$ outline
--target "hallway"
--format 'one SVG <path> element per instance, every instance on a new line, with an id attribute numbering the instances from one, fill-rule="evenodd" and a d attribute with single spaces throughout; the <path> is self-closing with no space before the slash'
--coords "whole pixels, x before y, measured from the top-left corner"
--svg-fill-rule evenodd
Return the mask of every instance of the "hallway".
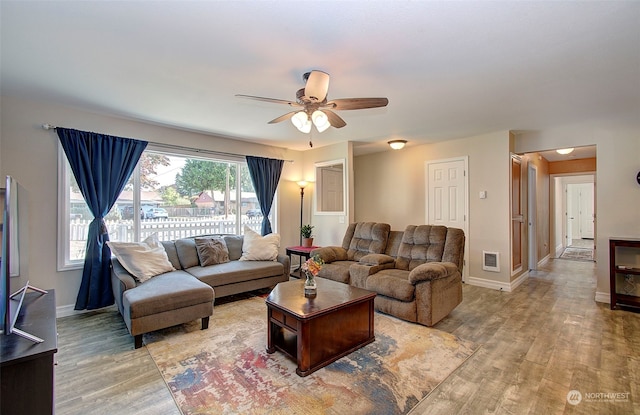
<path id="1" fill-rule="evenodd" d="M 558 259 L 563 259 L 581 261 L 594 261 L 594 239 L 573 239 L 570 245 L 564 249 Z"/>

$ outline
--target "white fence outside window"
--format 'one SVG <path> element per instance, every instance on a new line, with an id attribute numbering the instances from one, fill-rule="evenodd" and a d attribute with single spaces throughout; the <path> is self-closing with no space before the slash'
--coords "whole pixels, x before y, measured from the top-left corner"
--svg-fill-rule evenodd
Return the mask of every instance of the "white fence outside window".
<path id="1" fill-rule="evenodd" d="M 236 234 L 236 218 L 231 219 L 199 218 L 170 218 L 162 220 L 140 220 L 140 239 L 143 240 L 153 233 L 157 233 L 159 240 L 164 241 L 202 235 L 223 234 Z M 73 259 L 84 259 L 87 238 L 90 220 L 74 219 L 70 221 L 70 240 L 71 248 L 70 253 Z M 133 220 L 106 220 L 105 223 L 109 232 L 110 240 L 122 242 L 135 242 L 134 225 Z M 261 233 L 262 216 L 254 218 L 242 218 L 241 227 L 247 226 L 257 232 Z"/>

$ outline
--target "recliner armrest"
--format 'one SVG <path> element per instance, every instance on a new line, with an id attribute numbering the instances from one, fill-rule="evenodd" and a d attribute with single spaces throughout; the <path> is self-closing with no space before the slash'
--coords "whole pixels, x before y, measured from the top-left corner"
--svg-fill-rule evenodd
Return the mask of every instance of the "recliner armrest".
<path id="1" fill-rule="evenodd" d="M 343 261 L 348 259 L 347 252 L 344 248 L 337 246 L 327 246 L 312 250 L 310 254 L 312 256 L 318 255 L 325 263 L 329 263 L 337 261 Z"/>
<path id="2" fill-rule="evenodd" d="M 371 266 L 376 265 L 395 264 L 395 258 L 385 254 L 368 254 L 359 259 L 359 263 L 363 265 L 367 265 Z M 384 268 L 389 268 L 388 266 Z M 390 267 L 393 268 L 393 266 Z"/>
<path id="3" fill-rule="evenodd" d="M 458 271 L 458 267 L 452 262 L 430 262 L 419 265 L 409 273 L 408 281 L 414 285 L 422 281 L 429 281 L 447 277 Z"/>

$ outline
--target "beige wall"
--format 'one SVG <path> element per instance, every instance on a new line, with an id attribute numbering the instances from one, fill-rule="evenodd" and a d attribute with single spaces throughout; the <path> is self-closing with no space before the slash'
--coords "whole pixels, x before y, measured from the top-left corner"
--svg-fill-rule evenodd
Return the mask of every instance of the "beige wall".
<path id="1" fill-rule="evenodd" d="M 576 147 L 586 145 L 596 145 L 596 210 L 597 214 L 596 227 L 596 270 L 597 276 L 596 301 L 609 302 L 608 239 L 614 237 L 625 237 L 640 238 L 640 188 L 634 178 L 640 169 L 640 127 L 630 128 L 622 128 L 614 123 L 608 128 L 589 125 L 572 125 L 547 131 L 523 134 L 518 136 L 516 142 L 516 152 L 531 152 L 566 147 Z"/>
<path id="2" fill-rule="evenodd" d="M 295 184 L 303 170 L 302 153 L 284 149 L 189 132 L 118 118 L 100 115 L 54 104 L 22 100 L 3 96 L 1 118 L 0 175 L 13 175 L 29 193 L 29 205 L 28 248 L 29 273 L 16 281 L 12 281 L 13 286 L 24 285 L 28 277 L 31 284 L 46 289 L 55 288 L 58 307 L 74 304 L 81 277 L 81 270 L 61 272 L 56 271 L 57 199 L 57 136 L 53 130 L 47 131 L 40 127 L 43 123 L 156 142 L 230 153 L 247 154 L 295 161 L 285 163 L 278 195 L 277 231 L 282 235 L 282 253 L 287 245 L 297 245 L 299 232 L 297 222 L 292 223 L 291 218 L 299 217 L 299 190 Z"/>
<path id="3" fill-rule="evenodd" d="M 510 151 L 509 133 L 505 131 L 431 144 L 406 147 L 402 150 L 359 156 L 355 158 L 355 221 L 373 221 L 390 223 L 393 230 L 404 230 L 407 225 L 425 224 L 426 220 L 425 162 L 464 156 L 469 156 L 469 178 L 468 257 L 469 283 L 496 288 L 507 288 L 510 282 L 509 203 Z M 500 253 L 500 273 L 482 271 L 482 250 Z M 479 191 L 487 191 L 487 199 L 479 199 Z"/>

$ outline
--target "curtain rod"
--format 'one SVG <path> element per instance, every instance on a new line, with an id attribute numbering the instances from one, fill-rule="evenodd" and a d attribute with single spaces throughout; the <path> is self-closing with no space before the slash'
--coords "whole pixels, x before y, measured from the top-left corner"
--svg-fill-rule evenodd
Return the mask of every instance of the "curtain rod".
<path id="1" fill-rule="evenodd" d="M 150 144 L 154 147 L 158 147 L 162 148 L 171 149 L 184 150 L 199 153 L 215 155 L 236 157 L 243 158 L 247 155 L 225 152 L 211 150 L 207 150 L 175 145 L 154 142 Z M 54 130 L 59 127 L 46 123 L 42 124 L 42 128 L 46 130 Z M 294 163 L 294 160 L 283 160 L 287 162 Z"/>

